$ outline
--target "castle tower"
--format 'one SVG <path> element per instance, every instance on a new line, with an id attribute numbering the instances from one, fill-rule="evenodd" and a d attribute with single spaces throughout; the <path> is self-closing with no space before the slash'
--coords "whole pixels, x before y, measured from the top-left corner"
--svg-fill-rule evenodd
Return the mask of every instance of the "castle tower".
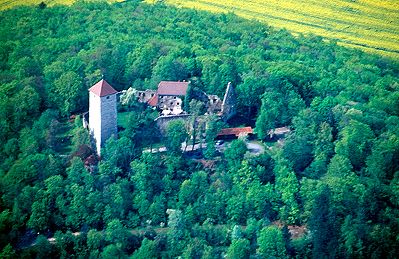
<path id="1" fill-rule="evenodd" d="M 94 140 L 98 155 L 100 155 L 101 148 L 105 143 L 111 136 L 117 136 L 117 99 L 116 95 L 117 91 L 103 79 L 89 89 L 89 123 L 90 133 Z"/>

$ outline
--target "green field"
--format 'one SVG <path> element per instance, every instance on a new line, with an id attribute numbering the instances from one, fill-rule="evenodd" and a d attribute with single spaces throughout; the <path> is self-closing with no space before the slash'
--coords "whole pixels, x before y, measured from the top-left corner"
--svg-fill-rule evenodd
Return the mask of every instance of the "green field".
<path id="1" fill-rule="evenodd" d="M 129 115 L 132 113 L 130 112 L 119 112 L 118 115 L 118 126 L 120 126 L 124 128 L 127 128 Z"/>
<path id="2" fill-rule="evenodd" d="M 169 4 L 184 8 L 192 8 L 214 12 L 232 12 L 242 17 L 258 20 L 279 28 L 285 28 L 294 33 L 312 34 L 319 35 L 327 39 L 335 40 L 341 45 L 358 48 L 393 58 L 399 59 L 399 0 L 329 0 L 325 1 L 311 0 L 232 0 L 217 1 L 213 0 L 164 0 Z M 5 9 L 20 4 L 38 4 L 42 0 L 0 0 L 0 9 Z M 75 0 L 44 0 L 48 5 L 61 4 L 71 4 Z M 150 3 L 157 2 L 154 0 L 145 0 Z M 107 2 L 117 2 L 121 0 L 111 0 Z"/>

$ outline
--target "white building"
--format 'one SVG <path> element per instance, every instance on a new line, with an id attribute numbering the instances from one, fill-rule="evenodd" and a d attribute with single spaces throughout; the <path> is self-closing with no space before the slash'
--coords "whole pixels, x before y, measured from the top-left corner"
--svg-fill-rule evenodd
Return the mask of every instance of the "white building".
<path id="1" fill-rule="evenodd" d="M 89 125 L 90 133 L 94 141 L 99 156 L 101 148 L 109 138 L 113 136 L 117 138 L 117 91 L 103 79 L 89 89 Z"/>

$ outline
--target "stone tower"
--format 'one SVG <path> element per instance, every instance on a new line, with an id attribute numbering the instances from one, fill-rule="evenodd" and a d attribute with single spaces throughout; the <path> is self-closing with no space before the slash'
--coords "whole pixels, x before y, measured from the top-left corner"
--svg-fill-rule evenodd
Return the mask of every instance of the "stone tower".
<path id="1" fill-rule="evenodd" d="M 117 91 L 103 79 L 89 89 L 89 125 L 90 133 L 94 141 L 99 156 L 101 148 L 108 139 L 112 136 L 117 137 Z"/>

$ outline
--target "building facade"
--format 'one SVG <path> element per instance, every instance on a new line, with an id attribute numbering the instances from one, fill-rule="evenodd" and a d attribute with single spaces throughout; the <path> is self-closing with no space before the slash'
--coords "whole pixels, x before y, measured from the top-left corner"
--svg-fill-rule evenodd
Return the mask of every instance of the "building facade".
<path id="1" fill-rule="evenodd" d="M 89 89 L 89 124 L 90 134 L 98 154 L 100 155 L 101 151 L 101 147 L 103 147 L 106 141 L 112 136 L 117 137 L 117 91 L 104 80 L 103 79 L 97 83 Z"/>

